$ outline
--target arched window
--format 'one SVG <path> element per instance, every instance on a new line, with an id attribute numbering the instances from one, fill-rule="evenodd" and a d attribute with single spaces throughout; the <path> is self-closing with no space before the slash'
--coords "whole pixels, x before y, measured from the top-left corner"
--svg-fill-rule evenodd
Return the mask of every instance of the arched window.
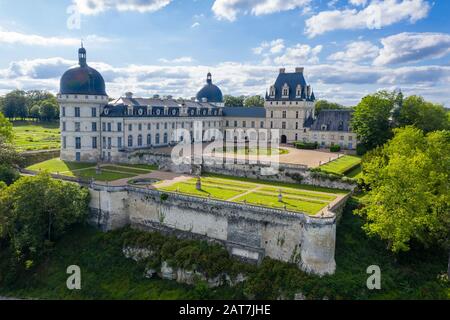
<path id="1" fill-rule="evenodd" d="M 143 140 L 142 135 L 138 135 L 138 146 L 141 147 L 142 147 L 143 143 Z"/>
<path id="2" fill-rule="evenodd" d="M 151 134 L 148 134 L 147 137 L 147 145 L 149 146 L 153 145 L 152 144 Z"/>
<path id="3" fill-rule="evenodd" d="M 128 147 L 133 147 L 133 139 L 132 135 L 129 135 L 128 138 Z"/>

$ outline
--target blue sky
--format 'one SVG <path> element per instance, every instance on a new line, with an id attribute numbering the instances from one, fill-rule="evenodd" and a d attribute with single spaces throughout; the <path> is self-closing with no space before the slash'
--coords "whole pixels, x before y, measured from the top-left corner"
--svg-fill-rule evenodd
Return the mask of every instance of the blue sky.
<path id="1" fill-rule="evenodd" d="M 167 0 L 16 0 L 0 0 L 0 94 L 15 88 L 58 91 L 59 78 L 66 69 L 76 64 L 77 49 L 82 38 L 88 51 L 88 63 L 99 70 L 105 77 L 109 94 L 115 98 L 128 90 L 145 97 L 155 94 L 192 97 L 201 86 L 209 69 L 213 74 L 213 80 L 227 94 L 263 94 L 274 80 L 280 66 L 292 70 L 297 66 L 304 66 L 306 76 L 318 97 L 350 105 L 357 103 L 364 95 L 380 89 L 401 89 L 407 94 L 419 94 L 430 100 L 449 106 L 450 54 L 450 1 L 443 0 Z"/>

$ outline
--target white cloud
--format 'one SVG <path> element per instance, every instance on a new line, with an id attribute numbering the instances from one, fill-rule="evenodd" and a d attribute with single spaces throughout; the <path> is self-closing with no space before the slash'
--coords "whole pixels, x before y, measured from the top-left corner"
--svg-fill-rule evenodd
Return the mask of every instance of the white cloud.
<path id="1" fill-rule="evenodd" d="M 307 63 L 316 63 L 320 60 L 318 56 L 322 49 L 322 45 L 318 45 L 314 47 L 308 45 L 302 44 L 298 44 L 292 47 L 287 48 L 284 54 L 274 58 L 274 63 L 278 65 L 301 65 Z"/>
<path id="2" fill-rule="evenodd" d="M 239 13 L 244 15 L 251 14 L 257 16 L 295 9 L 297 8 L 309 6 L 311 0 L 215 0 L 212 9 L 216 17 L 221 20 L 226 20 L 235 21 Z"/>
<path id="3" fill-rule="evenodd" d="M 349 3 L 355 6 L 365 6 L 367 2 L 367 0 L 349 0 Z"/>
<path id="4" fill-rule="evenodd" d="M 189 57 L 180 57 L 178 58 L 172 59 L 160 58 L 158 61 L 162 63 L 171 64 L 178 64 L 191 63 L 195 60 L 193 58 Z"/>
<path id="5" fill-rule="evenodd" d="M 137 96 L 168 95 L 188 98 L 194 95 L 203 85 L 208 71 L 212 71 L 214 83 L 220 87 L 224 94 L 243 95 L 263 94 L 276 78 L 279 68 L 275 65 L 267 65 L 226 62 L 211 66 L 195 65 L 174 66 L 170 65 L 129 65 L 118 67 L 104 63 L 93 62 L 89 64 L 100 72 L 107 83 L 107 91 L 110 96 L 117 97 L 128 91 L 134 92 Z M 308 65 L 298 60 L 284 66 L 288 72 L 299 66 L 305 66 L 305 74 L 308 82 L 312 84 L 317 97 L 350 105 L 354 104 L 366 94 L 385 88 L 401 88 L 407 94 L 420 94 L 432 101 L 448 103 L 448 84 L 450 80 L 450 66 L 409 66 L 397 68 L 340 63 Z M 55 58 L 17 61 L 10 63 L 8 68 L 0 69 L 0 92 L 4 93 L 15 88 L 20 88 L 26 90 L 39 89 L 57 92 L 59 88 L 59 79 L 66 69 L 78 63 L 74 60 L 68 60 L 56 57 Z"/>
<path id="6" fill-rule="evenodd" d="M 253 52 L 258 55 L 265 54 L 275 54 L 279 53 L 283 51 L 285 47 L 284 40 L 282 39 L 277 39 L 270 42 L 262 42 L 260 46 L 255 48 L 253 48 Z"/>
<path id="7" fill-rule="evenodd" d="M 414 62 L 428 59 L 442 58 L 450 53 L 450 35 L 441 33 L 406 33 L 406 32 L 383 38 L 381 42 L 383 46 L 378 57 L 374 61 L 374 65 L 383 65 Z"/>
<path id="8" fill-rule="evenodd" d="M 33 46 L 80 46 L 80 38 L 60 37 L 48 37 L 39 35 L 31 34 L 27 34 L 14 31 L 10 31 L 0 28 L 0 43 L 9 44 L 17 44 Z M 112 40 L 94 35 L 90 35 L 85 38 L 85 42 L 90 43 L 106 43 Z"/>
<path id="9" fill-rule="evenodd" d="M 364 60 L 372 59 L 378 56 L 380 49 L 369 41 L 356 41 L 351 43 L 346 46 L 345 51 L 340 51 L 333 54 L 328 57 L 329 60 L 342 61 L 354 62 L 358 62 Z"/>
<path id="10" fill-rule="evenodd" d="M 154 12 L 159 10 L 165 7 L 170 4 L 173 0 L 73 0 L 77 6 L 81 14 L 90 15 L 94 15 L 108 10 L 129 11 L 136 11 L 141 13 L 148 12 Z"/>
<path id="11" fill-rule="evenodd" d="M 198 22 L 196 22 L 192 24 L 191 27 L 192 28 L 196 28 L 200 26 L 200 23 Z"/>
<path id="12" fill-rule="evenodd" d="M 323 11 L 306 20 L 306 27 L 305 32 L 310 38 L 327 32 L 337 30 L 362 29 L 366 28 L 371 29 L 378 29 L 402 21 L 407 20 L 412 23 L 424 18 L 427 16 L 430 9 L 429 3 L 424 0 L 373 0 L 368 6 L 360 10 L 354 9 Z"/>

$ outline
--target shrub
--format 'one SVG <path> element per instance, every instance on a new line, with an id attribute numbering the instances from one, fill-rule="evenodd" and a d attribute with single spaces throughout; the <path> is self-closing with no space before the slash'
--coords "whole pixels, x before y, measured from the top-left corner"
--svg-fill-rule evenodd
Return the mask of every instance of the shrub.
<path id="1" fill-rule="evenodd" d="M 4 165 L 0 165 L 0 181 L 5 183 L 5 184 L 9 185 L 13 183 L 17 180 L 18 180 L 20 176 L 19 172 L 15 169 Z"/>
<path id="2" fill-rule="evenodd" d="M 339 145 L 334 145 L 330 147 L 330 151 L 333 152 L 340 152 L 341 150 L 341 146 Z"/>
<path id="3" fill-rule="evenodd" d="M 317 142 L 312 143 L 304 142 L 295 142 L 294 145 L 297 149 L 301 149 L 312 150 L 318 149 L 318 145 L 319 146 Z"/>
<path id="4" fill-rule="evenodd" d="M 356 149 L 357 155 L 362 156 L 366 154 L 368 150 L 367 150 L 366 146 L 362 144 L 358 144 Z"/>

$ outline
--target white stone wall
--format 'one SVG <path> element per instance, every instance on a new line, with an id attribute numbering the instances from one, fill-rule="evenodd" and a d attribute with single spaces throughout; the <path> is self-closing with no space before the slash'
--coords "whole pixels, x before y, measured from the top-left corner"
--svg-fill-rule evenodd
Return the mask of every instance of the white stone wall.
<path id="1" fill-rule="evenodd" d="M 336 215 L 332 218 L 313 218 L 303 214 L 207 199 L 173 194 L 169 194 L 169 198 L 161 201 L 161 193 L 157 191 L 126 187 L 119 188 L 95 186 L 90 189 L 92 194 L 91 207 L 94 214 L 92 219 L 94 223 L 99 223 L 104 229 L 109 230 L 121 227 L 128 224 L 146 230 L 157 230 L 165 232 L 173 232 L 182 236 L 191 235 L 195 237 L 212 239 L 222 243 L 228 248 L 231 253 L 247 260 L 261 260 L 264 256 L 283 261 L 296 263 L 304 270 L 318 274 L 326 274 L 333 273 L 335 269 L 334 257 L 336 230 Z"/>

